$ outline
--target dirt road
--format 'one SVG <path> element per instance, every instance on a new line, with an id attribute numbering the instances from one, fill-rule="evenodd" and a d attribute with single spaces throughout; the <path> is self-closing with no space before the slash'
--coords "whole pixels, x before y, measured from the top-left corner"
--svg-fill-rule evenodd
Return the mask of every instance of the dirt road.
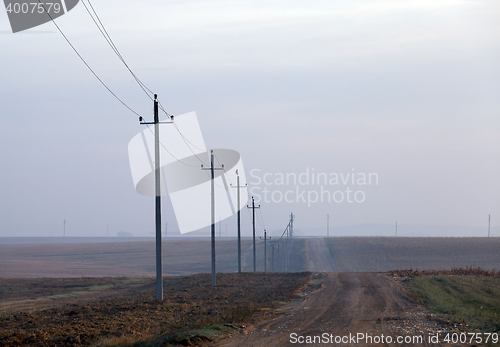
<path id="1" fill-rule="evenodd" d="M 386 340 L 389 335 L 394 343 L 372 344 L 381 346 L 428 346 L 428 335 L 431 331 L 435 335 L 438 330 L 445 327 L 436 322 L 428 320 L 428 313 L 417 307 L 402 295 L 402 284 L 386 274 L 380 273 L 317 273 L 301 298 L 277 311 L 265 321 L 256 321 L 245 330 L 218 342 L 217 346 L 290 346 L 297 345 L 310 346 L 351 345 L 353 341 L 351 337 L 360 334 L 370 335 L 374 342 L 383 335 Z M 307 342 L 308 335 L 312 339 L 317 336 L 315 343 L 301 343 L 299 335 Z M 398 336 L 412 340 L 405 343 L 395 343 Z M 357 343 L 366 346 L 372 345 L 365 337 Z M 319 339 L 325 333 L 329 341 Z M 422 336 L 422 343 L 417 339 Z M 431 344 L 436 347 L 441 344 Z"/>
<path id="2" fill-rule="evenodd" d="M 306 239 L 306 250 L 308 254 L 309 258 L 308 266 L 308 270 L 312 272 L 336 272 L 335 265 L 331 256 L 329 248 L 326 243 L 324 238 L 318 238 L 314 239 Z"/>

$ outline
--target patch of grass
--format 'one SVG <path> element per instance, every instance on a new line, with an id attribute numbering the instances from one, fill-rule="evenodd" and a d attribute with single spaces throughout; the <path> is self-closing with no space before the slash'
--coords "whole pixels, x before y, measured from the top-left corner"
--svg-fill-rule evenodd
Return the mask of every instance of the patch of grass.
<path id="1" fill-rule="evenodd" d="M 449 275 L 440 274 L 442 275 L 422 275 L 410 277 L 409 284 L 412 298 L 422 302 L 429 310 L 442 318 L 461 326 L 463 330 L 485 332 L 496 332 L 500 331 L 500 278 L 495 276 Z"/>

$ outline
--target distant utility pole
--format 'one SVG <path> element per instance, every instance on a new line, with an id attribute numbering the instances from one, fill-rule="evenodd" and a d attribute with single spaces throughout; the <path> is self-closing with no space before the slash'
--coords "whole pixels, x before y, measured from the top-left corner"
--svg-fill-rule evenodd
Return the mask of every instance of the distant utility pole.
<path id="1" fill-rule="evenodd" d="M 397 233 L 397 229 L 398 231 L 397 227 L 397 223 L 396 221 L 395 228 L 395 234 L 396 238 L 398 236 Z"/>
<path id="2" fill-rule="evenodd" d="M 267 238 L 267 233 L 265 229 L 264 232 L 264 272 L 267 272 L 267 239 L 271 239 L 271 237 Z M 274 248 L 273 249 L 274 251 Z"/>
<path id="3" fill-rule="evenodd" d="M 327 214 L 327 237 L 331 236 L 329 234 L 329 217 L 330 219 L 329 214 Z"/>
<path id="4" fill-rule="evenodd" d="M 165 237 L 167 237 L 167 233 L 168 223 L 167 221 L 165 224 Z"/>
<path id="5" fill-rule="evenodd" d="M 490 228 L 491 216 L 489 213 L 488 218 L 488 237 L 490 237 Z"/>
<path id="6" fill-rule="evenodd" d="M 274 272 L 274 245 L 272 245 L 272 259 L 271 268 L 271 272 Z"/>
<path id="7" fill-rule="evenodd" d="M 143 122 L 143 117 L 139 117 L 140 124 L 148 125 L 153 124 L 154 125 L 155 147 L 155 209 L 156 239 L 156 291 L 158 300 L 163 300 L 162 264 L 161 225 L 161 188 L 160 184 L 161 170 L 160 159 L 159 124 L 169 124 L 173 123 L 173 116 L 171 117 L 171 121 L 165 122 L 159 122 L 157 94 L 154 94 L 154 122 Z"/>
<path id="8" fill-rule="evenodd" d="M 279 270 L 277 271 L 282 271 L 282 262 L 280 256 L 280 243 L 278 243 L 277 246 L 277 258 L 279 262 Z"/>
<path id="9" fill-rule="evenodd" d="M 66 220 L 64 218 L 63 223 L 63 237 L 65 237 L 65 231 L 66 227 L 65 229 L 66 224 Z"/>
<path id="10" fill-rule="evenodd" d="M 260 208 L 260 204 L 257 208 L 255 205 L 254 201 L 254 197 L 252 195 L 252 206 L 248 206 L 247 204 L 247 208 L 251 208 L 253 212 L 252 225 L 253 223 L 253 270 L 255 273 L 256 269 L 256 250 L 255 231 L 255 209 L 256 209 Z"/>
<path id="11" fill-rule="evenodd" d="M 238 170 L 236 170 L 237 180 L 237 186 L 231 188 L 236 188 L 237 190 L 237 228 L 238 250 L 238 273 L 241 273 L 241 232 L 240 205 L 240 188 L 246 188 L 246 183 L 245 186 L 240 186 L 240 182 L 239 177 Z"/>
<path id="12" fill-rule="evenodd" d="M 109 237 L 109 226 L 107 226 L 107 237 Z"/>
<path id="13" fill-rule="evenodd" d="M 224 166 L 223 167 L 223 163 L 220 168 L 214 168 L 214 157 L 213 150 L 211 150 L 211 157 L 210 168 L 204 168 L 202 164 L 202 170 L 211 170 L 211 249 L 212 281 L 212 285 L 216 284 L 215 246 L 215 194 L 214 183 L 215 177 L 214 170 L 223 170 Z"/>
<path id="14" fill-rule="evenodd" d="M 293 230 L 294 214 L 292 213 L 290 214 L 289 231 L 289 237 L 287 237 L 287 247 L 286 254 L 285 271 L 288 272 L 289 266 L 289 260 L 291 252 L 291 242 L 293 238 Z"/>

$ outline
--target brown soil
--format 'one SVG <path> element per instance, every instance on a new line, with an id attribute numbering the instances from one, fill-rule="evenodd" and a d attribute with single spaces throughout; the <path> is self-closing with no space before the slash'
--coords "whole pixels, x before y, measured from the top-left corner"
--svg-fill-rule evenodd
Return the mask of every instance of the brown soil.
<path id="1" fill-rule="evenodd" d="M 143 341 L 148 339 L 161 340 L 166 345 L 176 342 L 189 344 L 189 338 L 177 341 L 176 332 L 214 324 L 239 323 L 256 310 L 271 310 L 294 297 L 298 288 L 306 283 L 310 275 L 306 273 L 271 274 L 253 273 L 236 274 L 217 274 L 217 286 L 211 286 L 210 274 L 202 274 L 184 277 L 164 277 L 164 301 L 156 301 L 154 290 L 155 286 L 153 278 L 131 279 L 88 278 L 76 279 L 0 279 L 1 294 L 0 299 L 0 346 L 82 346 L 115 339 L 124 342 Z M 212 339 L 192 336 L 206 342 Z"/>
<path id="2" fill-rule="evenodd" d="M 434 318 L 424 309 L 415 305 L 405 295 L 404 287 L 398 277 L 393 277 L 384 273 L 317 273 L 312 276 L 312 280 L 299 299 L 286 306 L 271 312 L 266 316 L 254 316 L 253 322 L 238 334 L 223 338 L 215 345 L 220 346 L 292 346 L 291 334 L 294 333 L 305 338 L 319 336 L 327 332 L 328 343 L 318 338 L 315 343 L 307 343 L 301 344 L 308 346 L 351 345 L 350 336 L 362 333 L 375 339 L 375 336 L 389 336 L 393 339 L 393 343 L 371 343 L 363 338 L 358 344 L 366 346 L 387 346 L 391 345 L 402 346 L 438 346 L 447 345 L 429 343 L 429 334 L 443 333 L 449 329 L 447 324 Z M 395 343 L 397 336 L 407 337 L 422 336 L 424 343 Z M 344 337 L 346 343 L 335 343 L 335 337 Z"/>

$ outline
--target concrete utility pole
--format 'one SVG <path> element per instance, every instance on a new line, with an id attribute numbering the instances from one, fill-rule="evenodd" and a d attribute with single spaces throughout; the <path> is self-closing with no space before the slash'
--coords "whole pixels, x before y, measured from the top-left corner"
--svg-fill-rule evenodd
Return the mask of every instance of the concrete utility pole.
<path id="1" fill-rule="evenodd" d="M 254 201 L 254 197 L 252 195 L 252 206 L 248 206 L 247 204 L 247 208 L 251 208 L 253 212 L 252 222 L 253 226 L 253 270 L 255 273 L 256 269 L 256 250 L 255 231 L 255 209 L 256 209 L 260 208 L 260 204 L 257 208 L 255 205 Z"/>
<path id="2" fill-rule="evenodd" d="M 294 214 L 292 213 L 291 212 L 290 217 L 289 226 L 287 234 L 287 241 L 286 239 L 287 247 L 285 257 L 285 272 L 288 272 L 289 266 L 289 260 L 291 252 L 291 244 L 293 237 L 293 230 Z"/>
<path id="3" fill-rule="evenodd" d="M 64 218 L 63 223 L 63 237 L 65 237 L 65 231 L 66 227 L 65 229 L 66 224 L 66 220 Z"/>
<path id="4" fill-rule="evenodd" d="M 274 272 L 274 248 L 275 250 L 274 245 L 272 245 L 272 261 L 271 268 L 271 272 Z"/>
<path id="5" fill-rule="evenodd" d="M 162 250 L 161 217 L 161 190 L 160 181 L 161 173 L 160 152 L 159 129 L 159 124 L 169 124 L 173 123 L 173 116 L 171 116 L 171 121 L 165 122 L 159 122 L 157 94 L 154 94 L 154 122 L 143 122 L 143 118 L 139 117 L 140 124 L 148 125 L 153 124 L 155 129 L 154 133 L 155 139 L 155 206 L 156 256 L 156 292 L 158 300 L 163 300 L 162 264 Z"/>
<path id="6" fill-rule="evenodd" d="M 267 238 L 267 233 L 265 229 L 264 232 L 264 272 L 267 272 L 267 239 L 271 239 L 271 237 Z M 273 249 L 274 251 L 274 248 Z"/>
<path id="7" fill-rule="evenodd" d="M 397 223 L 396 221 L 395 228 L 395 236 L 397 237 L 398 236 L 397 234 L 398 228 L 397 227 Z"/>
<path id="8" fill-rule="evenodd" d="M 282 266 L 283 268 L 282 261 L 280 255 L 280 243 L 278 243 L 277 246 L 277 258 L 279 262 L 279 270 L 277 271 L 283 271 Z"/>
<path id="9" fill-rule="evenodd" d="M 241 232 L 240 205 L 240 188 L 246 188 L 246 183 L 245 186 L 240 186 L 240 182 L 239 177 L 238 170 L 236 170 L 237 180 L 237 186 L 231 188 L 236 188 L 237 190 L 237 228 L 238 250 L 238 273 L 241 273 Z"/>
<path id="10" fill-rule="evenodd" d="M 161 225 L 161 198 L 160 175 L 160 160 L 159 137 L 159 127 L 158 104 L 157 97 L 155 93 L 154 104 L 154 116 L 155 138 L 155 211 L 156 233 L 156 274 L 157 284 L 156 282 L 157 296 L 157 300 L 163 300 L 162 264 Z"/>
<path id="11" fill-rule="evenodd" d="M 216 274 L 215 253 L 215 192 L 214 183 L 215 177 L 214 170 L 223 170 L 224 166 L 223 167 L 223 163 L 220 168 L 214 168 L 214 157 L 213 150 L 211 150 L 211 157 L 210 168 L 203 168 L 202 164 L 202 170 L 211 170 L 211 255 L 212 277 L 212 285 L 216 285 Z"/>
<path id="12" fill-rule="evenodd" d="M 329 214 L 327 214 L 327 237 L 331 236 L 329 234 L 329 217 L 330 219 Z"/>
<path id="13" fill-rule="evenodd" d="M 488 218 L 488 237 L 490 237 L 490 228 L 491 216 L 489 213 Z"/>

